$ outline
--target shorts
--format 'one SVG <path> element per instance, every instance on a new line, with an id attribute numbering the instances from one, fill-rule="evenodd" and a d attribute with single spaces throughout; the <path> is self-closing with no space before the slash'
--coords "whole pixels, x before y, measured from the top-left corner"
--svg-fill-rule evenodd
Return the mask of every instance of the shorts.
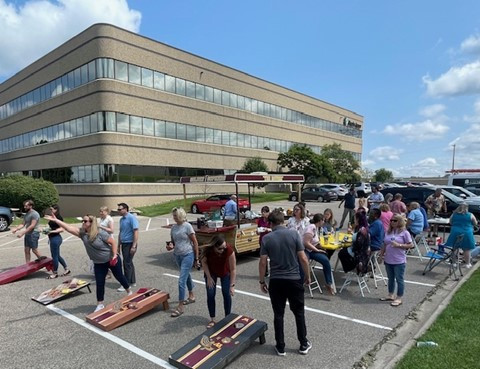
<path id="1" fill-rule="evenodd" d="M 33 232 L 29 234 L 25 234 L 24 241 L 24 246 L 29 248 L 34 249 L 38 248 L 38 241 L 40 236 L 39 232 Z"/>

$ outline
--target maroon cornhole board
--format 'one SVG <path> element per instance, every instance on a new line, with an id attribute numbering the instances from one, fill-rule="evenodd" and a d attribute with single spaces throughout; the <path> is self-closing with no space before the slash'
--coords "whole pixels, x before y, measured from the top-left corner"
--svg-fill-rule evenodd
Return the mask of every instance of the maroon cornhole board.
<path id="1" fill-rule="evenodd" d="M 23 278 L 45 267 L 50 272 L 53 268 L 53 263 L 51 258 L 45 257 L 16 267 L 1 273 L 0 274 L 0 285 L 6 284 Z"/>

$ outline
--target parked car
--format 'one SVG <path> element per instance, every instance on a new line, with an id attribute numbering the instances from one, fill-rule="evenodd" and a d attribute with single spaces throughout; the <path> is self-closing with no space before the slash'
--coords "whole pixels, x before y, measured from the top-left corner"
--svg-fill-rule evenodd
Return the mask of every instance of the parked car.
<path id="1" fill-rule="evenodd" d="M 337 200 L 338 196 L 335 192 L 326 188 L 319 186 L 312 186 L 304 189 L 301 194 L 301 199 L 305 201 L 312 200 L 322 202 L 329 202 L 333 200 Z M 298 192 L 291 192 L 289 196 L 289 201 L 298 201 Z"/>
<path id="2" fill-rule="evenodd" d="M 11 209 L 6 207 L 0 206 L 0 232 L 6 231 L 11 223 L 13 222 L 14 217 L 12 212 Z"/>
<path id="3" fill-rule="evenodd" d="M 321 187 L 328 189 L 336 193 L 338 197 L 338 199 L 343 199 L 346 194 L 348 193 L 348 189 L 342 185 L 338 184 L 322 184 Z"/>
<path id="4" fill-rule="evenodd" d="M 199 200 L 194 201 L 191 206 L 191 212 L 195 214 L 208 212 L 215 210 L 220 209 L 222 214 L 224 209 L 225 204 L 229 201 L 232 194 L 217 194 L 209 197 L 205 199 Z M 239 198 L 237 203 L 239 211 L 245 211 L 250 209 L 250 204 L 248 199 L 243 198 Z"/>
<path id="5" fill-rule="evenodd" d="M 480 197 L 476 194 L 462 187 L 458 186 L 441 185 L 436 187 L 441 187 L 442 189 L 451 193 L 458 197 L 465 199 L 475 199 L 480 200 Z"/>
<path id="6" fill-rule="evenodd" d="M 355 191 L 358 197 L 368 197 L 372 192 L 370 183 L 364 182 L 358 182 L 352 185 L 355 187 Z"/>

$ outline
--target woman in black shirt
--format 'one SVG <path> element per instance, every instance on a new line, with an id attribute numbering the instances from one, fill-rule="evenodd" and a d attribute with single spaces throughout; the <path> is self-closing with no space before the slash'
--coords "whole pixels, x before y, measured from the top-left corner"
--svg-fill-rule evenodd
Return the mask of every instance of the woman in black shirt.
<path id="1" fill-rule="evenodd" d="M 58 277 L 58 267 L 59 263 L 63 266 L 64 270 L 63 276 L 69 275 L 71 272 L 67 267 L 66 263 L 62 256 L 60 256 L 60 247 L 63 240 L 60 234 L 64 229 L 55 222 L 50 220 L 48 224 L 49 228 L 48 233 L 51 254 L 53 261 L 53 273 L 47 279 L 53 279 Z M 55 204 L 50 209 L 53 215 L 59 220 L 63 221 L 63 217 L 60 215 L 60 211 L 59 206 Z"/>

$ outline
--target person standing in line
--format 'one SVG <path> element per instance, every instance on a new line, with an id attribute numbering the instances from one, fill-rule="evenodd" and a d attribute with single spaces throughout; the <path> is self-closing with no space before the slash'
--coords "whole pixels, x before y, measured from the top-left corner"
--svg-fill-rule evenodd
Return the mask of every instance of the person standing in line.
<path id="1" fill-rule="evenodd" d="M 381 209 L 372 209 L 369 216 L 370 224 L 368 228 L 368 231 L 370 235 L 370 248 L 372 252 L 380 251 L 383 245 L 385 232 L 382 221 L 380 220 L 381 214 Z"/>
<path id="2" fill-rule="evenodd" d="M 390 208 L 388 204 L 386 203 L 382 203 L 379 208 L 381 212 L 381 214 L 380 219 L 382 223 L 384 228 L 384 232 L 388 232 L 387 231 L 389 227 L 391 218 L 393 217 L 393 213 L 390 210 Z"/>
<path id="3" fill-rule="evenodd" d="M 39 222 L 40 216 L 38 212 L 34 210 L 34 204 L 33 200 L 26 200 L 23 204 L 24 209 L 26 213 L 23 218 L 23 222 L 12 230 L 12 234 L 16 234 L 20 229 L 25 228 L 23 232 L 19 232 L 17 235 L 18 239 L 25 235 L 24 242 L 24 251 L 25 259 L 26 263 L 29 263 L 31 259 L 31 252 L 33 252 L 39 260 L 42 256 L 38 250 L 39 230 Z"/>
<path id="4" fill-rule="evenodd" d="M 405 204 L 402 200 L 403 199 L 403 195 L 399 193 L 396 193 L 394 197 L 394 201 L 390 203 L 390 208 L 393 214 L 397 214 L 404 215 L 406 214 L 408 209 L 407 208 Z"/>
<path id="5" fill-rule="evenodd" d="M 450 218 L 449 222 L 451 225 L 451 230 L 448 238 L 446 244 L 463 250 L 463 259 L 466 264 L 466 268 L 470 269 L 472 267 L 470 255 L 471 251 L 475 249 L 474 226 L 477 226 L 477 221 L 474 215 L 468 211 L 468 205 L 466 202 L 462 202 L 453 213 Z M 457 245 L 456 240 L 459 235 L 464 235 L 461 244 Z"/>
<path id="6" fill-rule="evenodd" d="M 113 274 L 117 280 L 121 284 L 129 296 L 133 293 L 122 271 L 121 258 L 118 254 L 118 250 L 113 236 L 102 230 L 98 230 L 97 220 L 95 216 L 88 214 L 82 217 L 82 227 L 80 228 L 70 225 L 58 219 L 53 215 L 45 215 L 45 219 L 56 223 L 65 230 L 75 236 L 81 238 L 89 258 L 93 261 L 96 287 L 97 306 L 94 313 L 104 308 L 105 281 L 108 269 L 112 270 Z"/>
<path id="7" fill-rule="evenodd" d="M 441 212 L 447 213 L 446 201 L 441 188 L 437 188 L 434 193 L 429 196 L 424 203 L 427 209 L 427 215 L 428 219 L 432 219 L 436 216 Z M 432 225 L 433 237 L 435 237 L 438 235 L 438 224 Z"/>
<path id="8" fill-rule="evenodd" d="M 237 217 L 237 213 L 238 209 L 237 204 L 237 198 L 235 194 L 231 195 L 230 200 L 225 204 L 224 213 L 224 225 L 227 226 L 234 224 L 235 221 Z"/>
<path id="9" fill-rule="evenodd" d="M 215 300 L 217 279 L 220 278 L 221 288 L 223 297 L 225 317 L 231 313 L 232 299 L 235 291 L 236 271 L 236 261 L 235 254 L 231 246 L 226 243 L 223 235 L 215 235 L 212 241 L 211 245 L 207 246 L 203 251 L 203 255 L 201 259 L 206 284 L 207 302 L 210 318 L 207 328 L 213 327 L 216 322 L 216 308 Z"/>
<path id="10" fill-rule="evenodd" d="M 342 229 L 344 225 L 345 220 L 348 215 L 348 224 L 353 224 L 353 220 L 355 212 L 355 203 L 356 195 L 354 186 L 352 186 L 347 194 L 345 194 L 344 198 L 339 204 L 338 208 L 340 208 L 342 203 L 345 203 L 343 212 L 341 220 L 339 227 L 339 229 Z"/>
<path id="11" fill-rule="evenodd" d="M 106 206 L 102 206 L 99 211 L 100 215 L 99 222 L 99 228 L 105 231 L 111 235 L 113 235 L 114 231 L 114 223 L 113 218 L 109 215 L 110 211 L 108 207 Z M 109 268 L 108 273 L 106 278 L 109 279 L 113 278 L 112 277 L 112 273 L 110 269 Z"/>
<path id="12" fill-rule="evenodd" d="M 125 203 L 118 203 L 118 210 L 121 215 L 120 222 L 120 227 L 118 239 L 118 247 L 121 248 L 121 252 L 123 256 L 123 264 L 125 276 L 129 285 L 135 287 L 136 285 L 136 279 L 135 270 L 133 262 L 133 258 L 137 250 L 138 242 L 138 230 L 139 226 L 138 221 L 133 214 L 129 213 L 129 206 Z M 118 292 L 124 292 L 125 290 L 123 286 L 117 289 Z"/>
<path id="13" fill-rule="evenodd" d="M 308 262 L 301 239 L 298 233 L 283 226 L 284 220 L 284 213 L 276 209 L 270 214 L 269 219 L 273 227 L 272 232 L 264 236 L 260 252 L 259 271 L 259 281 L 262 292 L 269 293 L 274 316 L 274 327 L 276 344 L 275 349 L 278 356 L 286 356 L 284 334 L 284 315 L 287 299 L 294 315 L 297 329 L 297 337 L 300 343 L 299 354 L 307 355 L 313 344 L 308 340 L 305 320 L 304 289 L 303 283 L 307 285 L 311 282 L 308 267 Z M 270 258 L 271 275 L 268 287 L 264 277 L 268 258 Z M 304 270 L 304 280 L 299 279 L 299 266 Z"/>
<path id="14" fill-rule="evenodd" d="M 377 186 L 373 186 L 372 189 L 372 193 L 369 197 L 368 199 L 368 203 L 370 210 L 373 209 L 378 209 L 381 203 L 384 202 L 384 198 L 383 194 L 379 191 Z"/>
<path id="15" fill-rule="evenodd" d="M 51 275 L 46 279 L 54 279 L 58 277 L 58 267 L 59 263 L 63 266 L 64 270 L 63 276 L 68 276 L 71 272 L 67 267 L 66 262 L 60 254 L 60 247 L 63 240 L 60 234 L 65 230 L 54 221 L 49 221 L 48 223 L 49 229 L 47 234 L 49 239 L 50 248 L 53 262 L 53 270 Z M 63 217 L 61 216 L 59 206 L 55 204 L 51 206 L 50 210 L 55 217 L 63 222 Z"/>
<path id="16" fill-rule="evenodd" d="M 184 305 L 188 305 L 196 301 L 193 291 L 194 285 L 190 273 L 192 266 L 200 267 L 199 258 L 199 251 L 198 242 L 193 227 L 187 220 L 186 211 L 182 208 L 173 208 L 172 215 L 175 222 L 171 229 L 171 241 L 167 242 L 167 251 L 173 251 L 176 263 L 180 270 L 180 275 L 178 280 L 179 300 L 177 308 L 172 311 L 171 317 L 178 317 L 184 313 Z M 188 289 L 188 297 L 186 300 L 186 289 Z"/>

